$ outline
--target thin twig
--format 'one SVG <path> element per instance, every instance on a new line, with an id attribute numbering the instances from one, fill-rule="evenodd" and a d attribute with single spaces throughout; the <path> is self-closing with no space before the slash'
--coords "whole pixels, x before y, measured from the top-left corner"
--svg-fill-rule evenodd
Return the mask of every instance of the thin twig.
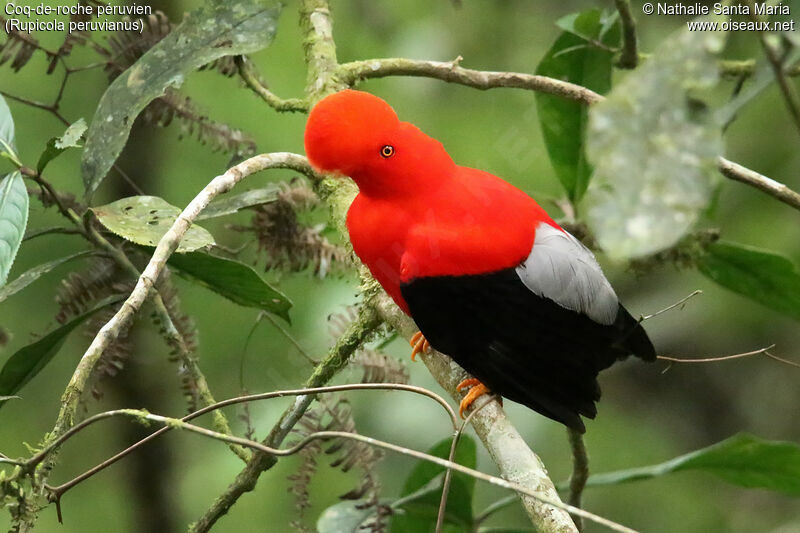
<path id="1" fill-rule="evenodd" d="M 450 486 L 452 478 L 452 470 L 446 469 L 442 487 L 442 490 L 435 529 L 435 533 L 439 533 L 443 530 L 446 510 Z M 493 396 L 487 398 L 483 404 L 472 410 L 457 429 L 453 437 L 448 457 L 448 461 L 455 462 L 455 455 L 459 441 L 467 425 L 476 413 L 477 413 L 490 403 L 498 399 Z"/>
<path id="2" fill-rule="evenodd" d="M 567 428 L 568 438 L 572 452 L 573 464 L 573 468 L 569 483 L 569 496 L 568 501 L 570 505 L 581 508 L 582 495 L 589 476 L 589 462 L 588 455 L 582 433 L 571 428 Z M 579 531 L 583 531 L 583 524 L 580 516 L 573 516 Z"/>
<path id="3" fill-rule="evenodd" d="M 638 62 L 638 49 L 635 19 L 633 17 L 629 0 L 615 0 L 616 8 L 619 14 L 622 27 L 622 47 L 621 54 L 617 63 L 617 66 L 624 69 L 632 69 L 636 67 Z"/>
<path id="4" fill-rule="evenodd" d="M 682 309 L 686 302 L 692 298 L 703 293 L 703 291 L 698 289 L 694 291 L 687 296 L 676 302 L 656 312 L 649 315 L 641 315 L 638 321 L 641 322 L 651 319 L 678 307 Z"/>
<path id="5" fill-rule="evenodd" d="M 768 39 L 766 31 L 761 30 L 759 33 L 759 39 L 765 54 L 772 68 L 777 83 L 783 95 L 786 106 L 799 133 L 800 131 L 800 100 L 794 87 L 789 81 L 784 70 L 784 66 L 783 61 Z M 751 10 L 750 15 L 754 22 L 758 20 L 755 3 L 752 0 L 748 2 Z"/>
<path id="6" fill-rule="evenodd" d="M 244 56 L 235 56 L 234 59 L 240 77 L 250 89 L 260 97 L 271 107 L 277 111 L 282 112 L 307 112 L 309 108 L 308 102 L 304 99 L 293 98 L 291 99 L 282 99 L 270 91 L 260 80 L 248 58 Z"/>
<path id="7" fill-rule="evenodd" d="M 741 358 L 762 354 L 775 347 L 775 344 L 752 351 L 730 355 L 722 356 L 699 358 L 681 358 L 661 355 L 657 356 L 658 359 L 672 362 L 687 363 L 705 363 L 718 362 Z"/>
<path id="8" fill-rule="evenodd" d="M 287 329 L 269 314 L 266 313 L 262 316 L 265 318 L 294 346 L 303 357 L 307 361 L 313 366 L 318 363 L 302 346 Z"/>
<path id="9" fill-rule="evenodd" d="M 443 398 L 435 393 L 421 387 L 402 384 L 360 384 L 353 384 L 277 391 L 241 396 L 224 400 L 195 411 L 181 418 L 182 422 L 189 421 L 208 413 L 228 406 L 257 401 L 292 396 L 311 395 L 346 391 L 383 390 L 389 390 L 410 392 L 431 398 L 442 406 L 449 416 L 453 427 L 457 427 L 457 418 L 455 412 Z M 97 465 L 89 469 L 72 479 L 60 485 L 47 487 L 53 501 L 59 499 L 70 489 L 115 463 L 129 454 L 172 428 L 168 426 L 158 430 Z M 26 461 L 16 462 L 27 467 L 32 467 L 38 464 L 57 447 L 62 445 L 73 436 L 94 422 L 89 418 L 72 427 L 58 439 Z"/>
<path id="10" fill-rule="evenodd" d="M 800 210 L 800 194 L 781 183 L 747 168 L 734 162 L 720 157 L 718 167 L 721 173 L 726 177 L 733 180 L 741 182 L 756 188 L 766 193 L 780 201 L 796 209 Z"/>
<path id="11" fill-rule="evenodd" d="M 41 236 L 56 234 L 71 234 L 82 235 L 81 231 L 75 228 L 59 226 L 47 227 L 27 231 L 23 238 L 23 242 L 34 239 Z"/>
<path id="12" fill-rule="evenodd" d="M 66 126 L 70 125 L 69 121 L 61 115 L 55 107 L 51 104 L 47 104 L 11 94 L 4 91 L 0 90 L 0 94 L 7 98 L 32 107 L 44 110 L 52 114 Z"/>
<path id="13" fill-rule="evenodd" d="M 772 345 L 753 351 L 724 356 L 699 358 L 683 358 L 661 355 L 657 356 L 657 359 L 666 361 L 670 363 L 662 373 L 668 371 L 671 367 L 673 363 L 710 363 L 721 362 L 736 359 L 745 358 L 751 356 L 763 354 L 767 357 L 781 363 L 800 368 L 800 363 L 794 362 L 774 355 L 768 351 L 776 346 L 773 343 Z"/>
<path id="14" fill-rule="evenodd" d="M 133 179 L 115 162 L 112 167 L 122 178 L 137 194 L 141 195 L 145 195 L 145 193 Z"/>
<path id="15" fill-rule="evenodd" d="M 71 431 L 68 437 L 74 435 L 83 428 L 105 419 L 121 416 L 131 418 L 143 424 L 151 422 L 162 424 L 167 428 L 181 429 L 192 432 L 217 440 L 249 448 L 274 457 L 282 457 L 294 455 L 315 440 L 326 440 L 336 438 L 353 440 L 439 465 L 500 487 L 518 492 L 541 501 L 546 504 L 580 516 L 613 530 L 625 533 L 636 533 L 635 530 L 589 512 L 561 502 L 544 498 L 532 489 L 435 456 L 355 433 L 340 431 L 321 431 L 310 434 L 291 447 L 284 449 L 274 448 L 252 440 L 221 433 L 188 423 L 183 420 L 154 414 L 144 410 L 128 409 L 120 409 L 101 413 L 88 418 Z M 63 444 L 63 438 L 59 444 Z"/>

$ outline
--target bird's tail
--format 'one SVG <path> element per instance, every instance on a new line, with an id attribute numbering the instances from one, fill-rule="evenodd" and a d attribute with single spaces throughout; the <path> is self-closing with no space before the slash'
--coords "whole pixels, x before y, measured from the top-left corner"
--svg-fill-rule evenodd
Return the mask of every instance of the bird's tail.
<path id="1" fill-rule="evenodd" d="M 656 360 L 656 351 L 647 333 L 641 324 L 641 321 L 634 319 L 624 307 L 620 306 L 620 313 L 622 320 L 622 328 L 623 334 L 616 344 L 628 354 L 631 354 L 646 361 L 652 361 Z"/>

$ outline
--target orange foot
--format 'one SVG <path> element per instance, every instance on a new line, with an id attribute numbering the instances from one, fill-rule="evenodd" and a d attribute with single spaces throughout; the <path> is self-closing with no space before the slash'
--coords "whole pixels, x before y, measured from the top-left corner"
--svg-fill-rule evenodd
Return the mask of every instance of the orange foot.
<path id="1" fill-rule="evenodd" d="M 470 390 L 460 403 L 459 408 L 459 415 L 464 419 L 464 411 L 468 409 L 474 402 L 477 399 L 481 396 L 489 392 L 488 388 L 477 379 L 475 378 L 469 378 L 464 380 L 457 385 L 457 391 L 462 391 L 463 389 L 470 388 Z"/>
<path id="2" fill-rule="evenodd" d="M 416 332 L 410 340 L 410 344 L 412 347 L 411 359 L 414 361 L 418 353 L 427 353 L 430 349 L 431 345 L 423 335 L 421 331 Z"/>

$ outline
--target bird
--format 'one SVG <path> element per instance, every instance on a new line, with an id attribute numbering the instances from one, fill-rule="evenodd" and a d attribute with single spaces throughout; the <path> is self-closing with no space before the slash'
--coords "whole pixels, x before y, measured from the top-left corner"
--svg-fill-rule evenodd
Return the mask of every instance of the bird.
<path id="1" fill-rule="evenodd" d="M 354 252 L 397 305 L 413 319 L 420 332 L 412 338 L 412 357 L 430 347 L 449 356 L 473 377 L 461 381 L 458 390 L 469 389 L 459 408 L 462 417 L 478 396 L 490 392 L 523 405 L 580 433 L 586 432 L 582 417 L 594 419 L 600 394 L 598 372 L 632 355 L 649 362 L 656 359 L 655 349 L 641 323 L 623 307 L 592 252 L 557 223 L 531 196 L 504 180 L 488 172 L 455 164 L 443 145 L 409 122 L 401 121 L 388 102 L 370 93 L 348 89 L 323 97 L 310 111 L 304 133 L 304 147 L 310 164 L 317 172 L 351 178 L 360 190 L 347 211 L 346 225 Z"/>

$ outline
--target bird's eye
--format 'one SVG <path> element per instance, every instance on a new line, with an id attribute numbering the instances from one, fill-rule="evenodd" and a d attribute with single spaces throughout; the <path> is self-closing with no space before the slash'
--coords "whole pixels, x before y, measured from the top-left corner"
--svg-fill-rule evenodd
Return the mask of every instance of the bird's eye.
<path id="1" fill-rule="evenodd" d="M 394 155 L 395 150 L 393 146 L 389 145 L 385 145 L 381 148 L 380 152 L 382 157 L 387 158 L 388 158 Z"/>

